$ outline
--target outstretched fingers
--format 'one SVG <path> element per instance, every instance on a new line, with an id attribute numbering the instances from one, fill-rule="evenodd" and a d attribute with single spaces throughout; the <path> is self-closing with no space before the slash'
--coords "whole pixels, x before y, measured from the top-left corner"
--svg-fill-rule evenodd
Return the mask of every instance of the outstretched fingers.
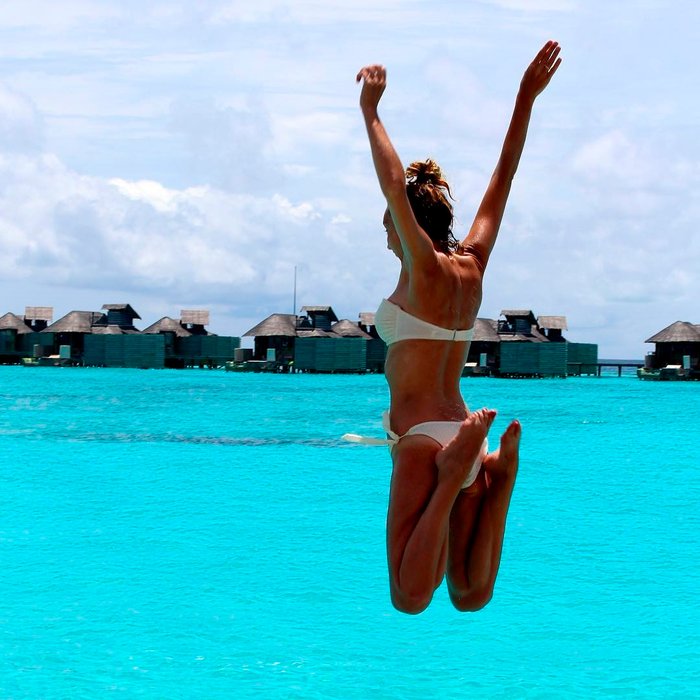
<path id="1" fill-rule="evenodd" d="M 548 85 L 552 77 L 558 68 L 562 61 L 560 55 L 561 48 L 557 41 L 550 40 L 546 42 L 528 67 L 523 78 L 522 86 L 533 99 Z"/>
<path id="2" fill-rule="evenodd" d="M 546 61 L 554 52 L 558 53 L 560 47 L 557 41 L 549 40 L 544 45 L 540 50 L 533 61 L 537 62 Z"/>
<path id="3" fill-rule="evenodd" d="M 544 70 L 551 75 L 558 67 L 561 63 L 561 58 L 558 57 L 562 47 L 555 41 L 549 40 L 541 49 L 533 61 L 532 66 L 540 70 Z"/>
<path id="4" fill-rule="evenodd" d="M 378 82 L 386 82 L 386 68 L 382 65 L 374 64 L 362 68 L 358 73 L 356 77 L 356 82 L 360 82 L 363 78 L 367 82 L 377 83 Z"/>
<path id="5" fill-rule="evenodd" d="M 559 55 L 561 48 L 556 42 L 552 42 L 553 46 L 549 52 L 544 58 L 543 65 L 546 69 L 550 78 L 558 68 L 562 61 Z"/>

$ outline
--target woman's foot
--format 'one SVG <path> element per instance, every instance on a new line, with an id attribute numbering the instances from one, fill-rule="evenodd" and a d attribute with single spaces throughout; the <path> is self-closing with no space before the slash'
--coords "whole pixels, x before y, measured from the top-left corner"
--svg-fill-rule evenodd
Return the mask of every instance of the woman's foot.
<path id="1" fill-rule="evenodd" d="M 436 454 L 435 460 L 438 471 L 438 480 L 453 480 L 461 486 L 465 480 L 478 456 L 487 433 L 496 415 L 496 411 L 488 409 L 481 409 L 470 414 L 463 422 L 456 436 Z"/>
<path id="2" fill-rule="evenodd" d="M 483 467 L 490 482 L 501 481 L 506 481 L 514 482 L 517 473 L 519 461 L 519 448 L 522 431 L 520 423 L 515 419 L 508 427 L 501 438 L 499 449 L 485 458 L 483 463 Z"/>

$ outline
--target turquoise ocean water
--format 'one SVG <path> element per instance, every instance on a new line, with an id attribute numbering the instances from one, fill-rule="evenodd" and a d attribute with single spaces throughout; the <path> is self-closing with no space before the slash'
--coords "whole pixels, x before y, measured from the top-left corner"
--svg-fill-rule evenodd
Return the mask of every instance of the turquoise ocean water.
<path id="1" fill-rule="evenodd" d="M 511 508 L 501 570 L 492 603 L 480 613 L 462 615 L 451 608 L 444 587 L 424 614 L 413 617 L 394 612 L 388 599 L 383 526 L 391 466 L 387 449 L 342 444 L 337 437 L 347 431 L 381 435 L 379 416 L 388 401 L 383 376 L 270 376 L 201 371 L 157 371 L 0 367 L 0 697 L 5 698 L 450 698 L 700 697 L 700 615 L 698 547 L 700 538 L 700 383 L 645 383 L 625 377 L 548 380 L 463 379 L 463 393 L 473 409 L 486 405 L 499 409 L 492 442 L 513 416 L 524 426 L 520 473 Z"/>

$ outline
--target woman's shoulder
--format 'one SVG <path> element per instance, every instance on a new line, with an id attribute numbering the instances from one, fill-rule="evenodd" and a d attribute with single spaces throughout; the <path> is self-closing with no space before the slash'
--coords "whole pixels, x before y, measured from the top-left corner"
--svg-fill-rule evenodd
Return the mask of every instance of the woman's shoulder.
<path id="1" fill-rule="evenodd" d="M 464 245 L 460 244 L 456 251 L 449 256 L 455 264 L 462 268 L 471 270 L 475 268 L 483 275 L 485 268 L 485 264 L 478 250 L 469 245 Z"/>

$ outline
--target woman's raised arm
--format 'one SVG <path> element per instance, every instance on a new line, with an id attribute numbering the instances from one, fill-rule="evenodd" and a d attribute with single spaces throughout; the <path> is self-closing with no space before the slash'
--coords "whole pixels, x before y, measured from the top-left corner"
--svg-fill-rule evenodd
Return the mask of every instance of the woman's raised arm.
<path id="1" fill-rule="evenodd" d="M 404 262 L 435 260 L 435 251 L 431 240 L 418 224 L 411 208 L 406 191 L 406 181 L 404 168 L 378 115 L 378 104 L 386 86 L 386 69 L 380 65 L 370 65 L 360 70 L 356 78 L 357 82 L 363 81 L 360 103 L 366 126 L 374 164 L 381 190 L 386 199 L 390 213 L 400 239 L 404 255 Z"/>
<path id="2" fill-rule="evenodd" d="M 513 113 L 498 162 L 468 235 L 462 243 L 463 247 L 471 251 L 481 263 L 485 267 L 496 240 L 510 190 L 512 181 L 518 166 L 525 142 L 533 105 L 536 97 L 545 89 L 562 61 L 559 57 L 560 47 L 556 41 L 548 41 L 542 48 L 526 70 L 521 82 Z"/>

